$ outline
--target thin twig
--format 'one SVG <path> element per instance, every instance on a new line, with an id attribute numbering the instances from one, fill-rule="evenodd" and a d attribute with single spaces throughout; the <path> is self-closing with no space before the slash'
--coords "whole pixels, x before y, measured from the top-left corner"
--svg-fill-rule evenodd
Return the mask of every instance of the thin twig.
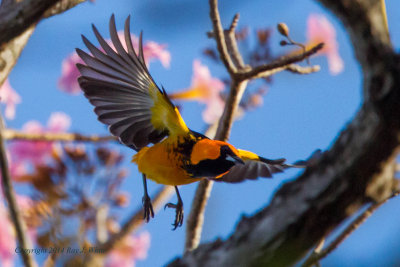
<path id="1" fill-rule="evenodd" d="M 186 230 L 185 253 L 186 253 L 198 247 L 201 237 L 202 229 L 204 221 L 204 214 L 206 205 L 212 190 L 213 185 L 213 181 L 209 180 L 202 180 L 197 187 L 191 208 L 189 216 L 186 223 Z"/>
<path id="2" fill-rule="evenodd" d="M 209 180 L 202 180 L 199 184 L 196 190 L 190 213 L 187 222 L 185 249 L 185 253 L 190 251 L 198 247 L 200 240 L 204 219 L 204 214 L 206 205 L 212 190 L 213 181 Z M 233 84 L 225 106 L 224 112 L 221 118 L 214 139 L 225 141 L 229 138 L 230 131 L 234 118 L 234 113 L 238 105 L 247 85 L 247 81 Z M 209 133 L 206 133 L 207 136 L 214 136 Z"/>
<path id="3" fill-rule="evenodd" d="M 85 142 L 100 142 L 115 141 L 118 139 L 114 136 L 84 135 L 76 133 L 29 133 L 21 131 L 10 129 L 5 129 L 3 135 L 4 139 L 11 140 L 19 140 L 40 141 L 44 141 L 51 142 L 55 141 L 68 142 L 74 141 Z"/>
<path id="4" fill-rule="evenodd" d="M 247 86 L 248 81 L 246 80 L 244 81 L 232 81 L 231 89 L 226 102 L 224 111 L 220 120 L 219 124 L 215 138 L 216 140 L 227 141 L 230 134 L 231 129 L 234 119 L 234 115 L 241 99 Z"/>
<path id="5" fill-rule="evenodd" d="M 371 5 L 371 1 L 319 0 L 338 16 L 349 31 L 356 57 L 361 65 L 363 72 L 365 102 L 353 119 L 339 135 L 329 151 L 325 152 L 318 164 L 312 166 L 297 179 L 284 184 L 273 197 L 269 205 L 264 207 L 256 214 L 240 221 L 233 234 L 224 241 L 219 240 L 203 245 L 195 251 L 175 260 L 169 266 L 203 266 L 270 266 L 275 265 L 292 266 L 316 243 L 335 228 L 364 202 L 387 196 L 393 182 L 385 170 L 396 156 L 399 145 L 400 123 L 398 119 L 400 115 L 399 101 L 400 97 L 398 73 L 400 72 L 399 55 L 391 49 L 380 21 L 376 5 Z M 365 191 L 367 187 L 375 191 L 366 198 Z M 310 230 L 315 233 L 310 235 Z"/>
<path id="6" fill-rule="evenodd" d="M 100 205 L 96 211 L 96 239 L 97 243 L 102 243 L 106 242 L 108 236 L 107 227 L 107 221 L 109 209 L 109 206 L 106 204 L 102 204 L 104 205 Z"/>
<path id="7" fill-rule="evenodd" d="M 143 210 L 144 209 L 140 208 L 131 215 L 118 232 L 113 235 L 105 242 L 96 244 L 96 247 L 103 253 L 89 255 L 85 261 L 84 265 L 88 267 L 93 267 L 102 266 L 103 264 L 102 260 L 108 253 L 122 242 L 127 235 L 133 232 L 139 228 L 143 224 L 144 220 L 143 215 Z M 156 194 L 153 198 L 153 206 L 155 211 L 159 210 L 161 206 L 171 195 L 174 191 L 174 188 L 171 186 L 163 186 Z"/>
<path id="8" fill-rule="evenodd" d="M 308 50 L 303 53 L 296 55 L 279 59 L 270 63 L 255 67 L 247 71 L 239 72 L 234 75 L 239 80 L 245 80 L 257 78 L 262 77 L 265 73 L 278 68 L 286 67 L 294 63 L 299 62 L 303 60 L 316 53 L 323 48 L 324 44 L 322 42 Z"/>
<path id="9" fill-rule="evenodd" d="M 199 183 L 196 191 L 191 210 L 189 215 L 186 234 L 185 251 L 186 252 L 193 250 L 199 245 L 200 238 L 202 230 L 205 207 L 212 190 L 213 182 L 209 180 L 204 180 Z M 237 82 L 233 80 L 228 98 L 226 102 L 224 112 L 221 117 L 216 134 L 214 139 L 225 141 L 229 138 L 230 131 L 234 118 L 234 114 L 247 85 L 247 81 L 243 81 Z"/>
<path id="10" fill-rule="evenodd" d="M 245 65 L 242 57 L 239 51 L 236 38 L 235 35 L 235 30 L 238 23 L 239 17 L 239 13 L 236 13 L 234 17 L 230 26 L 229 29 L 224 31 L 225 33 L 225 39 L 227 46 L 227 48 L 233 62 L 237 68 L 241 70 L 245 68 Z"/>
<path id="11" fill-rule="evenodd" d="M 312 253 L 305 261 L 302 265 L 302 267 L 306 267 L 311 266 L 315 264 L 324 258 L 334 250 L 346 239 L 377 210 L 380 207 L 390 199 L 400 194 L 400 191 L 396 191 L 393 195 L 386 199 L 379 202 L 373 204 L 353 221 L 336 239 L 329 244 L 329 246 L 319 252 Z"/>
<path id="12" fill-rule="evenodd" d="M 318 72 L 320 70 L 320 66 L 317 65 L 308 67 L 303 67 L 295 64 L 292 64 L 284 66 L 281 67 L 272 69 L 268 71 L 263 72 L 256 76 L 255 78 L 266 78 L 271 76 L 275 74 L 286 70 L 296 74 L 310 74 L 316 72 Z"/>
<path id="13" fill-rule="evenodd" d="M 2 178 L 2 185 L 5 197 L 8 203 L 8 207 L 10 216 L 12 221 L 15 228 L 16 233 L 19 247 L 26 249 L 32 248 L 30 243 L 28 237 L 26 236 L 27 230 L 26 226 L 18 209 L 14 191 L 9 172 L 5 145 L 3 137 L 3 133 L 4 125 L 2 116 L 0 114 L 0 163 Z M 31 253 L 21 253 L 22 258 L 25 266 L 32 267 L 37 266 L 37 265 Z"/>
<path id="14" fill-rule="evenodd" d="M 309 256 L 310 258 L 320 254 L 321 250 L 322 250 L 325 243 L 325 238 L 322 238 L 316 246 L 311 255 Z M 321 267 L 319 261 L 318 261 L 314 263 L 312 264 L 317 267 Z"/>
<path id="15" fill-rule="evenodd" d="M 238 14 L 234 17 L 229 30 L 223 30 L 220 19 L 217 4 L 217 0 L 210 0 L 210 15 L 213 25 L 213 31 L 209 36 L 215 38 L 221 59 L 231 76 L 232 80 L 231 89 L 226 102 L 224 111 L 220 119 L 215 139 L 225 141 L 228 139 L 234 119 L 234 114 L 247 86 L 248 80 L 260 77 L 268 72 L 275 72 L 287 69 L 299 70 L 302 68 L 288 67 L 294 63 L 302 60 L 315 53 L 324 45 L 320 44 L 302 54 L 278 60 L 267 65 L 260 66 L 253 69 L 247 70 L 239 51 L 238 52 L 236 40 L 234 36 L 234 30 L 237 24 L 239 18 Z M 199 243 L 203 225 L 205 207 L 212 189 L 213 182 L 208 180 L 203 180 L 198 185 L 189 216 L 187 226 L 185 248 L 185 253 L 197 248 Z M 232 66 L 234 61 L 236 66 Z M 239 71 L 235 70 L 237 66 Z"/>
<path id="16" fill-rule="evenodd" d="M 228 30 L 228 32 L 232 32 L 234 33 L 238 23 L 240 16 L 239 12 L 238 14 L 237 12 L 232 20 L 231 24 Z"/>
<path id="17" fill-rule="evenodd" d="M 230 57 L 228 52 L 225 40 L 224 32 L 220 19 L 218 8 L 218 1 L 216 0 L 209 0 L 210 8 L 210 15 L 212 22 L 213 27 L 213 31 L 215 35 L 215 39 L 217 43 L 217 47 L 222 61 L 231 76 L 237 71 L 235 66 Z"/>
<path id="18" fill-rule="evenodd" d="M 204 221 L 204 216 L 205 208 L 213 186 L 213 181 L 207 180 L 202 180 L 197 187 L 189 215 L 186 224 L 186 233 L 184 253 L 186 253 L 198 247 L 200 242 L 202 229 Z M 205 132 L 205 136 L 215 137 L 218 123 L 217 122 L 209 126 L 209 127 Z"/>
<path id="19" fill-rule="evenodd" d="M 309 74 L 314 73 L 320 71 L 320 66 L 318 65 L 311 66 L 305 67 L 300 66 L 295 64 L 291 64 L 286 67 L 286 70 L 296 74 Z"/>
<path id="20" fill-rule="evenodd" d="M 198 185 L 187 222 L 188 222 L 186 230 L 185 253 L 190 251 L 198 247 L 201 235 L 204 219 L 205 207 L 212 190 L 213 182 L 208 180 L 203 180 Z M 218 0 L 209 0 L 210 10 L 210 15 L 213 26 L 213 32 L 217 45 L 218 50 L 222 61 L 230 74 L 232 78 L 236 72 L 236 68 L 233 63 L 227 50 L 225 35 L 219 16 L 218 5 Z M 228 107 L 232 109 L 231 105 L 226 104 L 223 116 L 221 117 L 220 121 L 225 120 L 229 116 L 225 115 L 234 110 L 227 111 Z M 221 126 L 219 124 L 215 138 L 227 136 L 225 132 L 221 132 Z M 231 95 L 236 93 L 231 88 L 229 98 L 232 99 Z M 235 27 L 231 25 L 231 29 Z"/>

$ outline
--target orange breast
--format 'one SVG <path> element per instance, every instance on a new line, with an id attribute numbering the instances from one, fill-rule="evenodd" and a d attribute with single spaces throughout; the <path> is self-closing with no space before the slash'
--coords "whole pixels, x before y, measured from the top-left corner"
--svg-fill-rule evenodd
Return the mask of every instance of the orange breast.
<path id="1" fill-rule="evenodd" d="M 147 178 L 148 178 L 158 183 L 168 185 L 180 185 L 192 183 L 202 179 L 191 178 L 180 166 L 182 164 L 180 156 L 171 152 L 171 148 L 172 144 L 166 140 L 151 147 L 146 147 L 140 150 L 133 158 L 132 162 L 136 163 L 140 172 L 145 174 Z"/>

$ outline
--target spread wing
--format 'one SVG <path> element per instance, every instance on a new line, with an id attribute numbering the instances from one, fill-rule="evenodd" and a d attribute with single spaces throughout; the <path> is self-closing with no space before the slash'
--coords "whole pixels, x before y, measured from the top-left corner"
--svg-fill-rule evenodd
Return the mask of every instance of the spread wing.
<path id="1" fill-rule="evenodd" d="M 272 160 L 261 157 L 251 152 L 239 149 L 239 154 L 246 164 L 237 164 L 231 168 L 229 172 L 219 178 L 213 180 L 218 181 L 232 183 L 237 183 L 241 182 L 245 180 L 254 180 L 260 177 L 271 178 L 273 174 L 282 172 L 286 169 L 291 168 L 304 168 L 311 165 L 316 164 L 322 155 L 322 151 L 318 149 L 312 153 L 310 157 L 306 160 L 297 161 L 293 164 L 289 164 L 285 163 L 286 159 L 283 158 L 281 159 Z"/>
<path id="2" fill-rule="evenodd" d="M 178 110 L 169 99 L 164 90 L 160 90 L 155 83 L 146 66 L 143 54 L 142 38 L 140 34 L 138 54 L 134 50 L 132 43 L 130 31 L 130 17 L 126 18 L 124 36 L 127 51 L 123 46 L 116 30 L 114 14 L 110 19 L 109 29 L 112 43 L 115 49 L 110 46 L 99 33 L 93 24 L 93 30 L 102 50 L 93 45 L 86 37 L 82 36 L 83 41 L 89 50 L 91 55 L 79 49 L 75 50 L 86 64 L 76 64 L 81 74 L 78 80 L 84 94 L 95 108 L 94 110 L 100 121 L 109 126 L 109 131 L 115 136 L 119 137 L 120 141 L 126 145 L 138 150 L 150 143 L 156 143 L 168 135 L 180 135 L 188 133 L 188 129 L 180 115 Z"/>
<path id="3" fill-rule="evenodd" d="M 263 161 L 251 160 L 244 160 L 245 164 L 238 164 L 232 167 L 228 173 L 217 179 L 214 180 L 217 181 L 232 183 L 238 183 L 248 179 L 255 180 L 260 177 L 271 178 L 274 173 L 278 173 L 282 172 L 286 169 L 296 165 L 288 165 L 284 163 L 286 159 L 279 159 L 277 160 L 267 160 L 267 162 Z"/>

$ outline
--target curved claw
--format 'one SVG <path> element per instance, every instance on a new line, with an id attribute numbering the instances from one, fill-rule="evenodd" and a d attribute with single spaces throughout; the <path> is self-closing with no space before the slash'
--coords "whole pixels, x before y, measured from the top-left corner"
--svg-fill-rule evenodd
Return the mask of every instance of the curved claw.
<path id="1" fill-rule="evenodd" d="M 176 203 L 178 204 L 168 203 L 164 206 L 164 209 L 169 208 L 174 208 L 176 212 L 175 219 L 174 223 L 172 225 L 174 226 L 173 230 L 175 230 L 179 227 L 182 226 L 183 222 L 184 216 L 183 204 L 180 202 Z"/>
<path id="2" fill-rule="evenodd" d="M 142 200 L 144 211 L 144 220 L 146 220 L 146 222 L 149 222 L 150 218 L 154 218 L 154 212 L 151 201 L 150 197 L 147 195 L 145 196 L 143 196 Z"/>

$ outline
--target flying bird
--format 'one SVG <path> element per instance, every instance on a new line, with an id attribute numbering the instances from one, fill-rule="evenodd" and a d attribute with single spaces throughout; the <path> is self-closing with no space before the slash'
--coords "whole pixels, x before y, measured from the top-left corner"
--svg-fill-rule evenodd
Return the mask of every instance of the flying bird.
<path id="1" fill-rule="evenodd" d="M 147 179 L 151 179 L 157 183 L 174 186 L 178 200 L 176 204 L 169 203 L 165 206 L 175 210 L 174 230 L 183 224 L 183 202 L 179 193 L 178 186 L 195 182 L 206 179 L 231 183 L 235 183 L 260 177 L 271 177 L 273 173 L 281 172 L 286 168 L 299 166 L 285 163 L 285 159 L 267 159 L 249 151 L 238 149 L 226 142 L 209 139 L 204 135 L 189 129 L 181 116 L 177 107 L 172 103 L 164 89 L 157 86 L 146 65 L 143 54 L 142 33 L 140 34 L 138 52 L 134 51 L 130 31 L 130 17 L 126 18 L 124 34 L 126 50 L 117 33 L 114 15 L 112 15 L 109 24 L 109 28 L 113 49 L 103 38 L 93 24 L 94 33 L 100 45 L 101 49 L 92 44 L 86 37 L 82 35 L 83 41 L 91 55 L 78 48 L 76 50 L 85 64 L 77 64 L 81 76 L 77 79 L 85 96 L 94 107 L 94 112 L 98 115 L 98 120 L 107 125 L 111 134 L 119 138 L 119 141 L 137 152 L 132 158 L 132 162 L 136 163 L 142 175 L 144 190 L 143 202 L 144 212 L 144 219 L 148 222 L 154 215 L 153 208 L 147 190 Z"/>

